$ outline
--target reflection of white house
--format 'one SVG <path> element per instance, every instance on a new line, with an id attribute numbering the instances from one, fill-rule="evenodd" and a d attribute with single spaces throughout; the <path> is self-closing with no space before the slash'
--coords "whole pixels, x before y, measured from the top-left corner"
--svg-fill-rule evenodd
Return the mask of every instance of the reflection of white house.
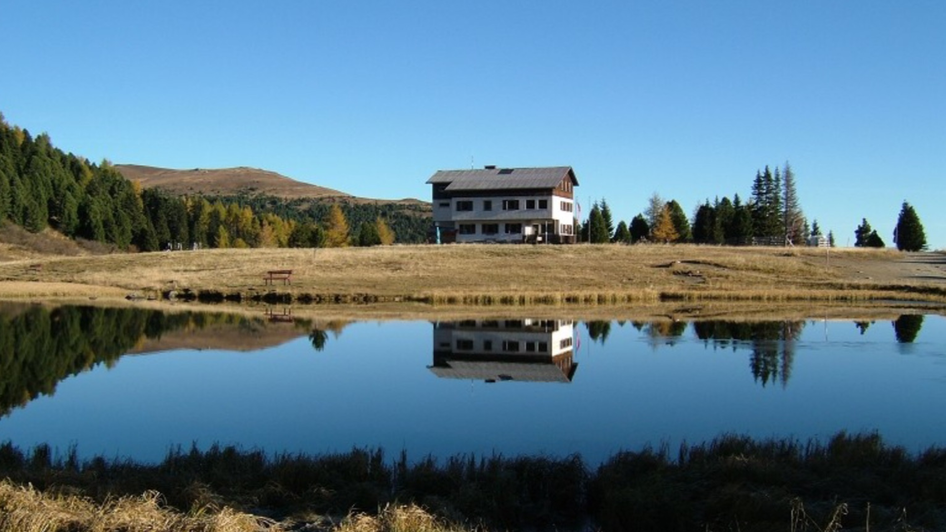
<path id="1" fill-rule="evenodd" d="M 427 182 L 432 188 L 434 230 L 442 242 L 516 242 L 575 243 L 574 187 L 579 184 L 572 167 L 524 168 L 499 168 L 488 166 L 481 170 L 442 170 L 435 173 Z"/>
<path id="2" fill-rule="evenodd" d="M 568 382 L 572 380 L 578 364 L 573 361 L 573 342 L 574 326 L 572 321 L 519 319 L 515 320 L 472 320 L 457 322 L 442 322 L 434 324 L 434 363 L 429 369 L 439 377 L 486 381 L 490 382 L 505 381 Z"/>

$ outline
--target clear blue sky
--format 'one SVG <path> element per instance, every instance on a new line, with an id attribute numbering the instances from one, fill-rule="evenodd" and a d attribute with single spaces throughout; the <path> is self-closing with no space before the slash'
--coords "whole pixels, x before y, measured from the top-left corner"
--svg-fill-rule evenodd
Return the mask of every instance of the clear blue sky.
<path id="1" fill-rule="evenodd" d="M 47 131 L 58 147 L 92 159 L 178 168 L 252 166 L 365 197 L 430 199 L 426 179 L 437 170 L 483 166 L 573 166 L 582 185 L 576 191 L 586 214 L 589 199 L 607 198 L 617 219 L 629 220 L 644 209 L 652 192 L 677 201 L 691 214 L 702 200 L 737 193 L 747 199 L 756 170 L 791 162 L 805 216 L 835 233 L 839 245 L 852 244 L 854 229 L 865 216 L 888 244 L 903 200 L 915 206 L 933 249 L 946 248 L 944 157 L 946 153 L 946 3 L 940 0 L 882 1 L 598 1 L 424 1 L 404 2 L 314 1 L 29 1 L 0 1 L 0 110 L 9 122 L 38 133 Z"/>

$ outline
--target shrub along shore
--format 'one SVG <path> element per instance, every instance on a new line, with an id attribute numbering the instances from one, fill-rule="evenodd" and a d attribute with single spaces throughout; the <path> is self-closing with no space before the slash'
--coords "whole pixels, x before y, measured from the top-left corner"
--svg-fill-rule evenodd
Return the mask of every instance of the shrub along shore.
<path id="1" fill-rule="evenodd" d="M 530 529 L 687 530 L 942 530 L 946 525 L 946 448 L 932 448 L 917 454 L 884 443 L 878 434 L 838 434 L 826 442 L 766 439 L 727 435 L 706 443 L 620 452 L 596 467 L 583 462 L 580 456 L 552 457 L 456 456 L 439 461 L 430 457 L 410 462 L 404 453 L 390 460 L 381 450 L 355 449 L 348 453 L 314 456 L 281 454 L 273 456 L 262 451 L 213 446 L 206 450 L 174 448 L 159 464 L 142 464 L 120 459 L 79 460 L 74 449 L 60 455 L 43 445 L 24 452 L 6 442 L 0 449 L 0 531 L 183 530 L 505 530 Z"/>

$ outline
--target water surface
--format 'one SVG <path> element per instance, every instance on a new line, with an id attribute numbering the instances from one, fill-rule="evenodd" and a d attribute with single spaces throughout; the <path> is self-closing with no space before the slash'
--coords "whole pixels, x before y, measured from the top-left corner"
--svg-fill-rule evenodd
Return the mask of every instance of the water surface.
<path id="1" fill-rule="evenodd" d="M 251 318 L 221 314 L 175 314 L 127 309 L 27 307 L 4 313 L 0 319 L 0 436 L 25 449 L 45 441 L 61 451 L 76 445 L 81 456 L 101 454 L 156 462 L 174 445 L 206 447 L 215 442 L 276 452 L 322 453 L 378 446 L 393 454 L 405 448 L 412 457 L 476 453 L 581 455 L 594 464 L 618 450 L 708 440 L 728 431 L 758 437 L 827 438 L 839 431 L 879 431 L 888 442 L 904 445 L 912 451 L 946 443 L 946 356 L 943 317 L 915 315 L 873 322 L 803 320 L 786 322 L 664 321 L 645 323 L 598 321 L 497 319 L 465 321 L 311 322 L 278 315 Z"/>

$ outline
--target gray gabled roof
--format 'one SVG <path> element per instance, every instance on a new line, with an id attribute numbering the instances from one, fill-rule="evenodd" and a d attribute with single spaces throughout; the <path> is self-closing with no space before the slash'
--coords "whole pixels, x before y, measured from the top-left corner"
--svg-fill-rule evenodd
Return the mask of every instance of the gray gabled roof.
<path id="1" fill-rule="evenodd" d="M 426 183 L 431 184 L 448 184 L 445 191 L 489 190 L 510 189 L 556 188 L 565 178 L 570 178 L 574 187 L 579 184 L 572 167 L 560 167 L 528 168 L 491 168 L 475 170 L 439 170 Z"/>

